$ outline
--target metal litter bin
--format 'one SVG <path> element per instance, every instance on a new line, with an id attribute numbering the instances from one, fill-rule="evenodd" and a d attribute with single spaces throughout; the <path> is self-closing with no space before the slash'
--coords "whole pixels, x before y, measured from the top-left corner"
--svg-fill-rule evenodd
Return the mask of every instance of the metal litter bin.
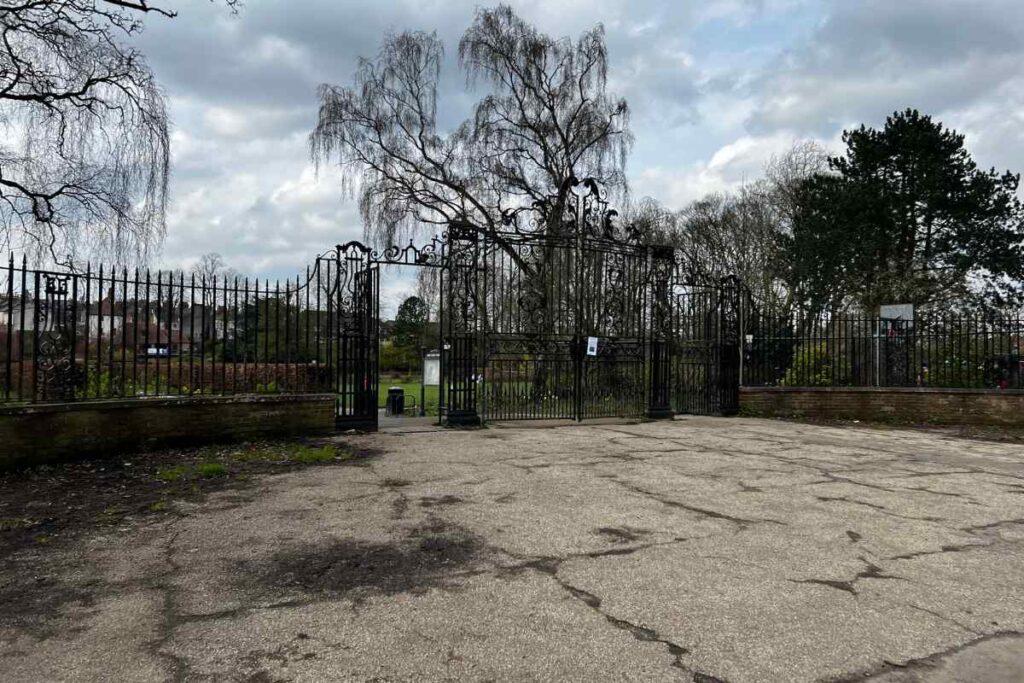
<path id="1" fill-rule="evenodd" d="M 386 403 L 386 415 L 404 415 L 404 388 L 394 386 L 389 388 Z"/>

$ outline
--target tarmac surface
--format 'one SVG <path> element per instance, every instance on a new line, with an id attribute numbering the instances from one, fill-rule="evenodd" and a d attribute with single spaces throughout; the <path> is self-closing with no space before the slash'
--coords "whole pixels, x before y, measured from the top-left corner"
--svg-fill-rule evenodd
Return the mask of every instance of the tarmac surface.
<path id="1" fill-rule="evenodd" d="M 342 438 L 378 453 L 354 466 L 321 467 L 259 478 L 196 503 L 175 502 L 176 514 L 87 535 L 62 547 L 26 548 L 3 560 L 0 582 L 25 594 L 17 614 L 0 615 L 0 679 L 7 681 L 622 681 L 1017 681 L 1024 680 L 1024 447 L 910 431 L 828 427 L 751 419 L 685 418 L 670 422 L 549 427 L 502 426 L 479 430 L 417 430 Z"/>

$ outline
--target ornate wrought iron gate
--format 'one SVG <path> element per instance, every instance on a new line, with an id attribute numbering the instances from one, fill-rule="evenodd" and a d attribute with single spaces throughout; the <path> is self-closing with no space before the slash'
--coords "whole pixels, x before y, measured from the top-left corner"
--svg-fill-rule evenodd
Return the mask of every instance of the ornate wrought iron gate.
<path id="1" fill-rule="evenodd" d="M 325 350 L 327 370 L 330 374 L 329 384 L 336 395 L 336 422 L 339 428 L 375 430 L 378 422 L 377 400 L 378 390 L 379 316 L 379 265 L 368 248 L 357 242 L 349 242 L 318 258 L 309 286 L 316 288 L 316 309 L 322 319 L 317 326 L 318 336 L 322 328 L 326 331 Z"/>
<path id="2" fill-rule="evenodd" d="M 441 409 L 443 421 L 452 425 L 474 425 L 486 420 L 575 419 L 606 417 L 669 417 L 676 412 L 706 414 L 735 412 L 738 407 L 738 284 L 733 280 L 706 289 L 677 285 L 678 269 L 672 248 L 649 246 L 633 228 L 619 226 L 593 180 L 567 186 L 559 196 L 505 214 L 502 230 L 484 233 L 469 225 L 450 224 L 447 233 L 423 247 L 392 247 L 380 253 L 353 241 L 318 259 L 317 278 L 330 294 L 326 313 L 334 350 L 329 353 L 338 399 L 338 421 L 341 426 L 373 428 L 377 425 L 379 264 L 406 264 L 441 269 Z"/>
<path id="3" fill-rule="evenodd" d="M 672 392 L 671 403 L 673 412 L 701 415 L 734 414 L 739 410 L 739 385 L 740 283 L 731 277 L 714 286 L 705 285 L 675 284 L 672 289 L 671 356 Z"/>
<path id="4" fill-rule="evenodd" d="M 650 267 L 648 248 L 639 243 L 636 235 L 615 225 L 614 214 L 591 181 L 563 194 L 563 201 L 553 199 L 506 215 L 505 231 L 483 239 L 482 258 L 483 343 L 480 409 L 487 420 L 542 419 L 579 419 L 612 416 L 640 416 L 646 412 L 647 311 Z"/>

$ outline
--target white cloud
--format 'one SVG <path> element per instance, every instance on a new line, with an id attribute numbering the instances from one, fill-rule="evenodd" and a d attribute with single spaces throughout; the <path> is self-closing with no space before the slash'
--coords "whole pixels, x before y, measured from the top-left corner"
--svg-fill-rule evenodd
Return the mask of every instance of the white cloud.
<path id="1" fill-rule="evenodd" d="M 798 140 L 786 134 L 781 133 L 768 136 L 744 136 L 723 146 L 713 153 L 707 162 L 699 161 L 684 170 L 662 167 L 650 167 L 639 172 L 632 189 L 635 195 L 653 197 L 669 208 L 678 209 L 707 194 L 735 191 L 744 184 L 755 181 L 762 175 L 765 164 L 775 155 L 784 154 Z M 818 140 L 824 147 L 835 146 L 834 142 Z"/>

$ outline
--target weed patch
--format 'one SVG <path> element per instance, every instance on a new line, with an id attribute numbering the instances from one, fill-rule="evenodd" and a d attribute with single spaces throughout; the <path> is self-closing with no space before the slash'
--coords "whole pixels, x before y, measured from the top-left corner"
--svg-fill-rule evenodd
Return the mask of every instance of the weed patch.
<path id="1" fill-rule="evenodd" d="M 36 522 L 28 518 L 0 518 L 0 531 L 6 531 L 26 529 L 36 525 Z"/>
<path id="2" fill-rule="evenodd" d="M 218 462 L 204 462 L 197 466 L 196 471 L 199 476 L 205 478 L 225 477 L 228 473 L 227 467 L 223 464 Z"/>
<path id="3" fill-rule="evenodd" d="M 182 465 L 173 466 L 173 467 L 158 469 L 156 473 L 156 478 L 161 481 L 168 482 L 178 481 L 186 477 L 189 471 L 187 467 Z"/>
<path id="4" fill-rule="evenodd" d="M 297 463 L 306 464 L 321 463 L 330 461 L 335 459 L 336 454 L 334 446 L 328 445 L 318 448 L 302 445 L 298 445 L 293 448 L 289 454 L 289 459 Z"/>

